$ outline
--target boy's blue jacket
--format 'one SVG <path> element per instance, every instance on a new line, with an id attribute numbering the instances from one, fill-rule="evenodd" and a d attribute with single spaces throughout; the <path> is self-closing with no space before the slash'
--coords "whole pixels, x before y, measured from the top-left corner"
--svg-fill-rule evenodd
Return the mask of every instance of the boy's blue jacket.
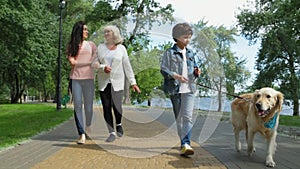
<path id="1" fill-rule="evenodd" d="M 174 43 L 173 47 L 167 49 L 164 54 L 161 60 L 161 69 L 160 71 L 164 78 L 163 91 L 164 89 L 165 94 L 169 95 L 173 95 L 178 93 L 180 84 L 180 81 L 173 78 L 172 76 L 176 73 L 181 75 L 182 74 L 182 70 L 183 64 L 182 65 L 183 60 L 183 56 L 181 52 L 181 49 L 175 44 Z M 188 72 L 188 78 L 190 83 L 189 84 L 192 91 L 194 94 L 196 91 L 196 87 L 195 83 L 193 83 L 196 78 L 194 75 L 194 68 L 198 68 L 197 64 L 196 63 L 195 55 L 193 51 L 187 48 L 186 51 L 187 62 Z"/>

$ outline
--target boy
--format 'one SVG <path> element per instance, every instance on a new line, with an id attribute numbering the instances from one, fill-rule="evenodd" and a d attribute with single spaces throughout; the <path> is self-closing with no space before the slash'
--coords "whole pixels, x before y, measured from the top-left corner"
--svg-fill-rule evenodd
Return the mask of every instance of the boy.
<path id="1" fill-rule="evenodd" d="M 175 43 L 172 47 L 166 50 L 162 58 L 161 65 L 161 72 L 164 78 L 164 91 L 166 95 L 169 95 L 171 100 L 174 114 L 176 119 L 177 129 L 178 134 L 180 138 L 181 146 L 181 154 L 185 156 L 192 155 L 194 154 L 194 150 L 191 146 L 191 141 L 190 143 L 192 124 L 192 118 L 194 103 L 194 99 L 196 90 L 196 86 L 193 82 L 201 73 L 199 69 L 196 64 L 195 54 L 191 50 L 187 48 L 193 34 L 192 28 L 186 23 L 179 23 L 174 26 L 172 31 L 172 35 Z"/>

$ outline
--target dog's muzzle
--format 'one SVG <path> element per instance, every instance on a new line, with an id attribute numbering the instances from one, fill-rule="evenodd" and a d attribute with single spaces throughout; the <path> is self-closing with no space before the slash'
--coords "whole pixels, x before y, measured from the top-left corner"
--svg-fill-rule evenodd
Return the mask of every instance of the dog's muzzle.
<path id="1" fill-rule="evenodd" d="M 261 103 L 257 103 L 255 104 L 257 111 L 258 109 L 258 115 L 262 117 L 266 116 L 269 112 L 270 110 L 271 109 L 263 110 L 262 107 Z"/>

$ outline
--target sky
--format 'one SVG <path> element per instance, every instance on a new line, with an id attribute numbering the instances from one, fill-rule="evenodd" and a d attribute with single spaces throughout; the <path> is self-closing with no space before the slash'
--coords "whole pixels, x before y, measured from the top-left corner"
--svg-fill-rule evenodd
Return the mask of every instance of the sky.
<path id="1" fill-rule="evenodd" d="M 186 20 L 186 21 L 195 23 L 203 18 L 208 21 L 212 25 L 216 26 L 220 25 L 224 25 L 228 26 L 233 25 L 235 20 L 234 16 L 237 11 L 238 7 L 242 7 L 246 2 L 248 0 L 157 0 L 162 6 L 166 6 L 168 4 L 172 4 L 172 5 L 175 10 L 174 16 Z"/>
<path id="2" fill-rule="evenodd" d="M 175 9 L 174 14 L 175 18 L 178 18 L 189 23 L 195 23 L 203 19 L 208 22 L 208 25 L 216 26 L 220 26 L 222 25 L 228 28 L 234 28 L 238 20 L 234 17 L 239 13 L 238 8 L 246 5 L 248 0 L 155 0 L 165 7 L 168 4 L 172 4 L 173 8 Z M 260 44 L 251 45 L 251 46 L 248 45 L 249 41 L 240 36 L 236 38 L 237 43 L 232 45 L 232 51 L 235 52 L 236 56 L 240 57 L 247 58 L 248 62 L 247 63 L 247 68 L 251 71 L 253 76 L 256 71 L 254 69 L 254 63 Z"/>

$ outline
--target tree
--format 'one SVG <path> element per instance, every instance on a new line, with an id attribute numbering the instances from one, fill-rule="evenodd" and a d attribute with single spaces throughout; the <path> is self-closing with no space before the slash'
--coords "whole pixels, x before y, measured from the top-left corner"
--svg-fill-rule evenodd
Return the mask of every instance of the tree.
<path id="1" fill-rule="evenodd" d="M 242 34 L 251 42 L 255 42 L 260 39 L 262 44 L 256 62 L 256 67 L 259 72 L 254 83 L 253 88 L 260 88 L 266 86 L 274 87 L 279 86 L 282 93 L 284 93 L 286 99 L 291 99 L 293 103 L 293 116 L 299 116 L 300 70 L 300 42 L 299 38 L 300 16 L 299 10 L 300 6 L 300 1 L 296 0 L 268 1 L 257 0 L 255 2 L 255 10 L 246 9 L 242 9 L 240 14 L 237 16 Z"/>
<path id="2" fill-rule="evenodd" d="M 97 32 L 99 28 L 100 28 L 107 23 L 123 17 L 122 16 L 117 9 L 114 9 L 110 2 L 106 1 L 98 1 L 95 5 L 93 9 L 93 11 L 86 15 L 86 22 L 90 23 L 90 24 L 89 28 L 90 32 Z"/>
<path id="3" fill-rule="evenodd" d="M 21 97 L 24 91 L 24 90 L 31 89 L 31 91 L 37 91 L 37 93 L 43 93 L 44 101 L 47 101 L 47 97 L 54 94 L 53 86 L 55 86 L 57 77 L 57 55 L 58 41 L 59 1 L 55 0 L 41 1 L 36 0 L 20 1 L 13 1 L 3 0 L 0 5 L 1 9 L 0 15 L 1 29 L 2 32 L 0 36 L 4 40 L 0 42 L 0 49 L 2 52 L 0 58 L 4 61 L 0 63 L 1 67 L 0 74 L 1 83 L 9 88 L 11 103 L 16 103 Z M 93 7 L 93 1 L 91 0 L 84 1 L 80 0 L 73 0 L 68 2 L 63 14 L 63 47 L 62 51 L 64 51 L 73 25 L 77 20 L 85 20 L 86 14 L 92 13 Z M 69 74 L 70 67 L 66 58 L 63 52 L 62 63 L 62 85 L 63 87 L 67 86 L 67 77 Z"/>
<path id="4" fill-rule="evenodd" d="M 235 43 L 234 37 L 237 33 L 237 29 L 227 29 L 223 26 L 215 27 L 212 26 L 208 27 L 206 21 L 205 23 L 203 20 L 194 25 L 195 29 L 195 33 L 192 45 L 196 48 L 200 63 L 200 67 L 202 71 L 201 77 L 198 82 L 216 91 L 217 91 L 218 105 L 218 111 L 221 111 L 222 107 L 222 95 L 225 90 L 229 93 L 233 93 L 236 86 L 241 86 L 244 84 L 240 82 L 247 80 L 250 76 L 250 72 L 245 69 L 244 65 L 247 60 L 235 57 L 233 52 L 231 52 L 230 47 L 231 43 Z M 203 93 L 206 93 L 208 89 L 206 88 Z M 203 91 L 201 88 L 200 91 Z"/>
<path id="5" fill-rule="evenodd" d="M 131 61 L 132 65 L 133 68 L 134 66 L 134 72 L 136 72 L 136 79 L 139 86 L 142 92 L 139 94 L 135 92 L 131 92 L 131 97 L 133 100 L 137 100 L 138 103 L 142 103 L 143 101 L 148 100 L 148 106 L 151 106 L 151 98 L 152 98 L 157 94 L 156 89 L 160 89 L 163 79 L 160 72 L 160 64 L 159 62 L 160 58 L 164 51 L 157 48 L 155 48 L 149 51 L 145 50 L 137 52 L 139 56 L 137 57 L 133 56 Z M 140 64 L 142 63 L 147 63 L 145 64 Z"/>
<path id="6" fill-rule="evenodd" d="M 55 52 L 55 47 L 53 47 L 55 37 L 53 32 L 55 25 L 55 16 L 46 9 L 46 2 L 41 2 L 37 0 L 30 0 L 26 1 L 4 1 L 1 5 L 2 12 L 0 14 L 0 24 L 2 25 L 0 38 L 4 40 L 0 42 L 0 48 L 3 52 L 0 57 L 1 61 L 2 60 L 0 73 L 4 83 L 9 87 L 11 99 L 11 103 L 16 103 L 21 97 L 28 84 L 33 85 L 33 82 L 38 83 L 44 79 L 46 72 L 53 70 L 51 65 L 53 65 Z"/>

